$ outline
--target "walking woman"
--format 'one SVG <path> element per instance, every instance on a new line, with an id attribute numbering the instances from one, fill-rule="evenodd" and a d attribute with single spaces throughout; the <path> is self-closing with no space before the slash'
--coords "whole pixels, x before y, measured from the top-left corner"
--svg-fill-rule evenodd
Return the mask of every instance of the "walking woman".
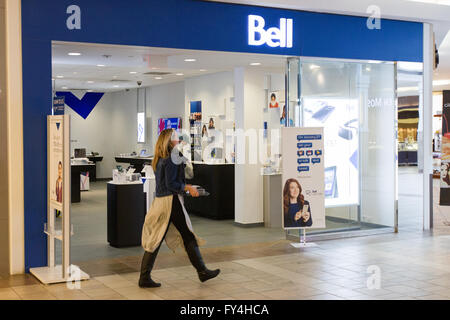
<path id="1" fill-rule="evenodd" d="M 197 271 L 200 281 L 204 282 L 215 277 L 220 273 L 220 269 L 212 270 L 207 269 L 203 261 L 198 245 L 204 242 L 193 233 L 191 222 L 184 206 L 183 193 L 187 192 L 194 197 L 198 197 L 198 192 L 194 186 L 185 183 L 184 163 L 177 147 L 179 141 L 177 133 L 172 129 L 166 129 L 161 132 L 156 144 L 152 165 L 156 176 L 156 196 L 145 219 L 142 235 L 142 245 L 145 251 L 142 261 L 139 283 L 139 287 L 158 287 L 162 285 L 151 280 L 151 272 L 162 242 L 165 238 L 168 247 L 174 251 L 179 246 L 183 244 L 191 263 Z"/>

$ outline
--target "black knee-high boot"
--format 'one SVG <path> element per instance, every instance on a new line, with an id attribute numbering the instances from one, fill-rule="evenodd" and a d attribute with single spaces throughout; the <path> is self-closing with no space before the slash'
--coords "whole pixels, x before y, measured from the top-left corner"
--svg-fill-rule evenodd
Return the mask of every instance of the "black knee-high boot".
<path id="1" fill-rule="evenodd" d="M 154 282 L 151 278 L 151 272 L 153 268 L 159 249 L 160 248 L 156 249 L 153 253 L 147 252 L 145 252 L 142 260 L 141 267 L 139 283 L 139 287 L 146 288 L 155 287 L 159 287 L 162 285 L 159 283 Z"/>
<path id="2" fill-rule="evenodd" d="M 197 271 L 200 282 L 204 282 L 215 277 L 220 273 L 220 269 L 212 270 L 207 269 L 205 265 L 199 249 L 196 241 L 194 240 L 185 245 L 185 248 L 191 263 Z"/>

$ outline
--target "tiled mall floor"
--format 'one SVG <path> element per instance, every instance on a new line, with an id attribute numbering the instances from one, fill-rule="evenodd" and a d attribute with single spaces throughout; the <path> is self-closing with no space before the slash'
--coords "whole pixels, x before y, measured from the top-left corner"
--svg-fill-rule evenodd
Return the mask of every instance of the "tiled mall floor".
<path id="1" fill-rule="evenodd" d="M 129 260 L 129 270 L 136 270 L 129 273 L 126 269 L 118 270 L 115 274 L 104 276 L 93 276 L 91 280 L 81 282 L 80 289 L 70 289 L 64 284 L 51 285 L 47 286 L 39 284 L 32 276 L 17 276 L 0 279 L 0 299 L 228 299 L 429 299 L 450 299 L 450 233 L 437 235 L 413 232 L 365 237 L 318 242 L 317 248 L 295 249 L 286 241 L 267 243 L 240 245 L 229 247 L 202 249 L 209 268 L 221 267 L 222 273 L 217 278 L 201 284 L 183 252 L 176 253 L 162 252 L 152 276 L 162 283 L 162 288 L 142 289 L 137 286 L 138 275 L 137 271 L 139 260 Z M 368 289 L 367 284 L 369 267 L 379 268 L 381 278 L 380 289 Z"/>
<path id="2" fill-rule="evenodd" d="M 396 234 L 392 233 L 361 237 L 317 242 L 317 247 L 301 249 L 295 249 L 275 232 L 266 238 L 251 229 L 245 229 L 249 232 L 248 239 L 239 235 L 230 243 L 201 248 L 204 258 L 210 268 L 220 267 L 222 271 L 217 278 L 201 284 L 184 252 L 180 251 L 174 254 L 165 249 L 160 253 L 156 262 L 153 278 L 162 283 L 162 288 L 142 289 L 137 286 L 140 257 L 139 252 L 125 252 L 129 255 L 107 252 L 104 258 L 93 261 L 78 261 L 78 265 L 91 276 L 91 280 L 81 282 L 80 287 L 70 289 L 64 284 L 44 286 L 30 275 L 0 277 L 0 299 L 190 299 L 365 299 L 450 299 L 450 222 L 450 207 L 434 206 L 435 228 L 432 232 L 422 232 L 421 227 L 421 191 L 417 189 L 421 178 L 413 168 L 406 168 L 399 176 L 400 231 Z M 380 288 L 368 288 L 368 280 L 371 275 L 367 270 L 380 270 Z M 434 183 L 434 204 L 438 203 L 438 181 Z M 89 219 L 81 215 L 80 219 Z"/>

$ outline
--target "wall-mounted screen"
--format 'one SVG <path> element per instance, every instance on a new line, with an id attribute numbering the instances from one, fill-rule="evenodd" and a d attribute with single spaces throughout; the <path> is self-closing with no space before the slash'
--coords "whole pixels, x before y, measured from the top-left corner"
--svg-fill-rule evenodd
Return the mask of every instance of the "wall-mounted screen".
<path id="1" fill-rule="evenodd" d="M 145 126 L 145 114 L 144 112 L 141 112 L 137 113 L 137 142 L 140 143 L 145 143 L 145 131 L 146 133 Z"/>
<path id="2" fill-rule="evenodd" d="M 176 118 L 160 118 L 158 121 L 158 134 L 160 134 L 163 130 L 171 128 L 174 129 L 178 130 L 181 129 L 182 125 L 182 119 L 180 118 L 174 117 Z"/>

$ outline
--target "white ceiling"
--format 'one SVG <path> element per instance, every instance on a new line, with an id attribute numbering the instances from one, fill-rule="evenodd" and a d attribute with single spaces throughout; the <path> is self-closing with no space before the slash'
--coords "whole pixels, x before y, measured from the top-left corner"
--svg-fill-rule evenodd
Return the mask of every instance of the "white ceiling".
<path id="1" fill-rule="evenodd" d="M 109 45 L 54 42 L 52 46 L 52 76 L 54 80 L 56 90 L 73 90 L 116 91 L 138 87 L 137 81 L 142 81 L 141 87 L 180 81 L 185 78 L 205 74 L 231 70 L 236 67 L 242 67 L 260 68 L 270 72 L 284 72 L 286 57 L 282 56 L 217 52 L 201 51 Z M 154 74 L 148 76 L 148 72 L 157 73 L 168 73 L 162 75 Z M 80 53 L 80 56 L 70 56 L 69 53 Z M 184 59 L 197 59 L 193 62 L 188 62 Z M 249 65 L 256 62 L 261 64 L 258 66 Z"/>
<path id="2" fill-rule="evenodd" d="M 145 87 L 180 81 L 186 78 L 225 71 L 230 71 L 237 67 L 255 68 L 270 73 L 285 73 L 286 56 L 202 51 L 110 45 L 55 42 L 52 46 L 52 75 L 55 90 L 88 90 L 106 92 L 118 91 L 140 87 Z M 406 71 L 406 73 L 398 73 L 399 86 L 406 87 L 417 86 L 420 76 L 407 74 L 421 72 L 423 64 L 399 62 L 399 71 Z M 322 59 L 305 58 L 305 60 L 312 61 Z M 185 61 L 185 59 L 194 59 L 197 61 Z M 68 55 L 76 52 L 79 56 Z M 142 81 L 141 86 L 136 83 Z M 250 64 L 260 63 L 256 66 Z"/>

